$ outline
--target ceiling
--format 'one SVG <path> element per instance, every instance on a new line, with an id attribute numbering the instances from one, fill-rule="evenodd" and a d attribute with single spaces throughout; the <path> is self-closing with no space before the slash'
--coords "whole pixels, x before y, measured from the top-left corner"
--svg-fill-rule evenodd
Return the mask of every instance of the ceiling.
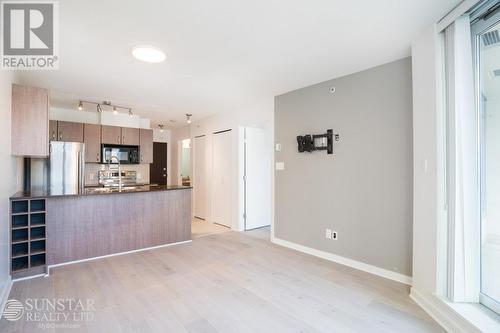
<path id="1" fill-rule="evenodd" d="M 392 61 L 410 55 L 410 43 L 421 29 L 436 21 L 457 4 L 460 0 L 365 0 L 359 1 L 331 0 L 209 0 L 150 0 L 134 1 L 112 0 L 60 0 L 60 69 L 56 71 L 25 71 L 21 73 L 21 82 L 49 88 L 54 91 L 53 105 L 75 107 L 79 98 L 98 101 L 109 100 L 116 104 L 131 106 L 139 116 L 150 118 L 152 122 L 169 124 L 170 118 L 184 125 L 184 114 L 192 112 L 194 120 L 216 113 L 233 111 L 285 92 Z M 131 56 L 131 47 L 141 44 L 149 44 L 164 50 L 168 60 L 159 64 L 142 63 Z"/>

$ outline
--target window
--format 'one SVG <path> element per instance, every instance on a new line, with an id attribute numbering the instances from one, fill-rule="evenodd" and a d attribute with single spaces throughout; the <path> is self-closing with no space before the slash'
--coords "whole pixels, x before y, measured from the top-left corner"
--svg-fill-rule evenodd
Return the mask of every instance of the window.
<path id="1" fill-rule="evenodd" d="M 497 2 L 473 21 L 471 28 L 475 68 L 476 104 L 479 117 L 479 156 L 480 202 L 480 261 L 480 302 L 494 311 L 500 314 L 500 3 Z"/>

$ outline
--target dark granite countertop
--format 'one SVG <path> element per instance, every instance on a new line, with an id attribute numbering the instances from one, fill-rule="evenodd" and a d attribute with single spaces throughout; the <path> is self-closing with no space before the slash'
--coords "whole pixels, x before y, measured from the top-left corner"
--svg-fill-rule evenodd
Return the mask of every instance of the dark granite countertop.
<path id="1" fill-rule="evenodd" d="M 163 191 L 178 190 L 189 189 L 193 188 L 189 186 L 165 185 L 142 185 L 138 186 L 125 187 L 120 191 L 117 189 L 113 189 L 98 187 L 91 187 L 85 188 L 85 192 L 77 194 L 72 194 L 50 193 L 50 191 L 46 190 L 19 191 L 9 198 L 12 200 L 38 198 L 63 197 L 81 196 L 96 195 L 107 195 L 118 194 L 137 193 L 146 192 Z"/>

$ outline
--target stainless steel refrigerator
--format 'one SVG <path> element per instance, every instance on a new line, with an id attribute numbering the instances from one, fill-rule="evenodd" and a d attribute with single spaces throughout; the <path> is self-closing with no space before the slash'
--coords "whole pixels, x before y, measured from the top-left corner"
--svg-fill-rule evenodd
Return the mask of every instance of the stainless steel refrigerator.
<path id="1" fill-rule="evenodd" d="M 83 193 L 84 189 L 85 153 L 85 146 L 83 143 L 71 142 L 66 142 L 52 141 L 50 145 L 49 182 L 51 195 L 74 194 Z"/>

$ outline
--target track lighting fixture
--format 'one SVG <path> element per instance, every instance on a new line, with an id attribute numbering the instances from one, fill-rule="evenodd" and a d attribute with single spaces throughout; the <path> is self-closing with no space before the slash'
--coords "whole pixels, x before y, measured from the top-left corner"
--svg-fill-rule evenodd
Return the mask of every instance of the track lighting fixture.
<path id="1" fill-rule="evenodd" d="M 83 109 L 84 111 L 84 104 L 91 104 L 96 106 L 96 111 L 100 114 L 103 110 L 103 106 L 106 111 L 108 111 L 112 110 L 113 114 L 118 114 L 120 110 L 128 111 L 129 116 L 131 117 L 133 116 L 132 109 L 129 107 L 114 105 L 109 101 L 96 102 L 92 101 L 80 100 L 78 104 L 78 110 L 82 111 Z"/>

